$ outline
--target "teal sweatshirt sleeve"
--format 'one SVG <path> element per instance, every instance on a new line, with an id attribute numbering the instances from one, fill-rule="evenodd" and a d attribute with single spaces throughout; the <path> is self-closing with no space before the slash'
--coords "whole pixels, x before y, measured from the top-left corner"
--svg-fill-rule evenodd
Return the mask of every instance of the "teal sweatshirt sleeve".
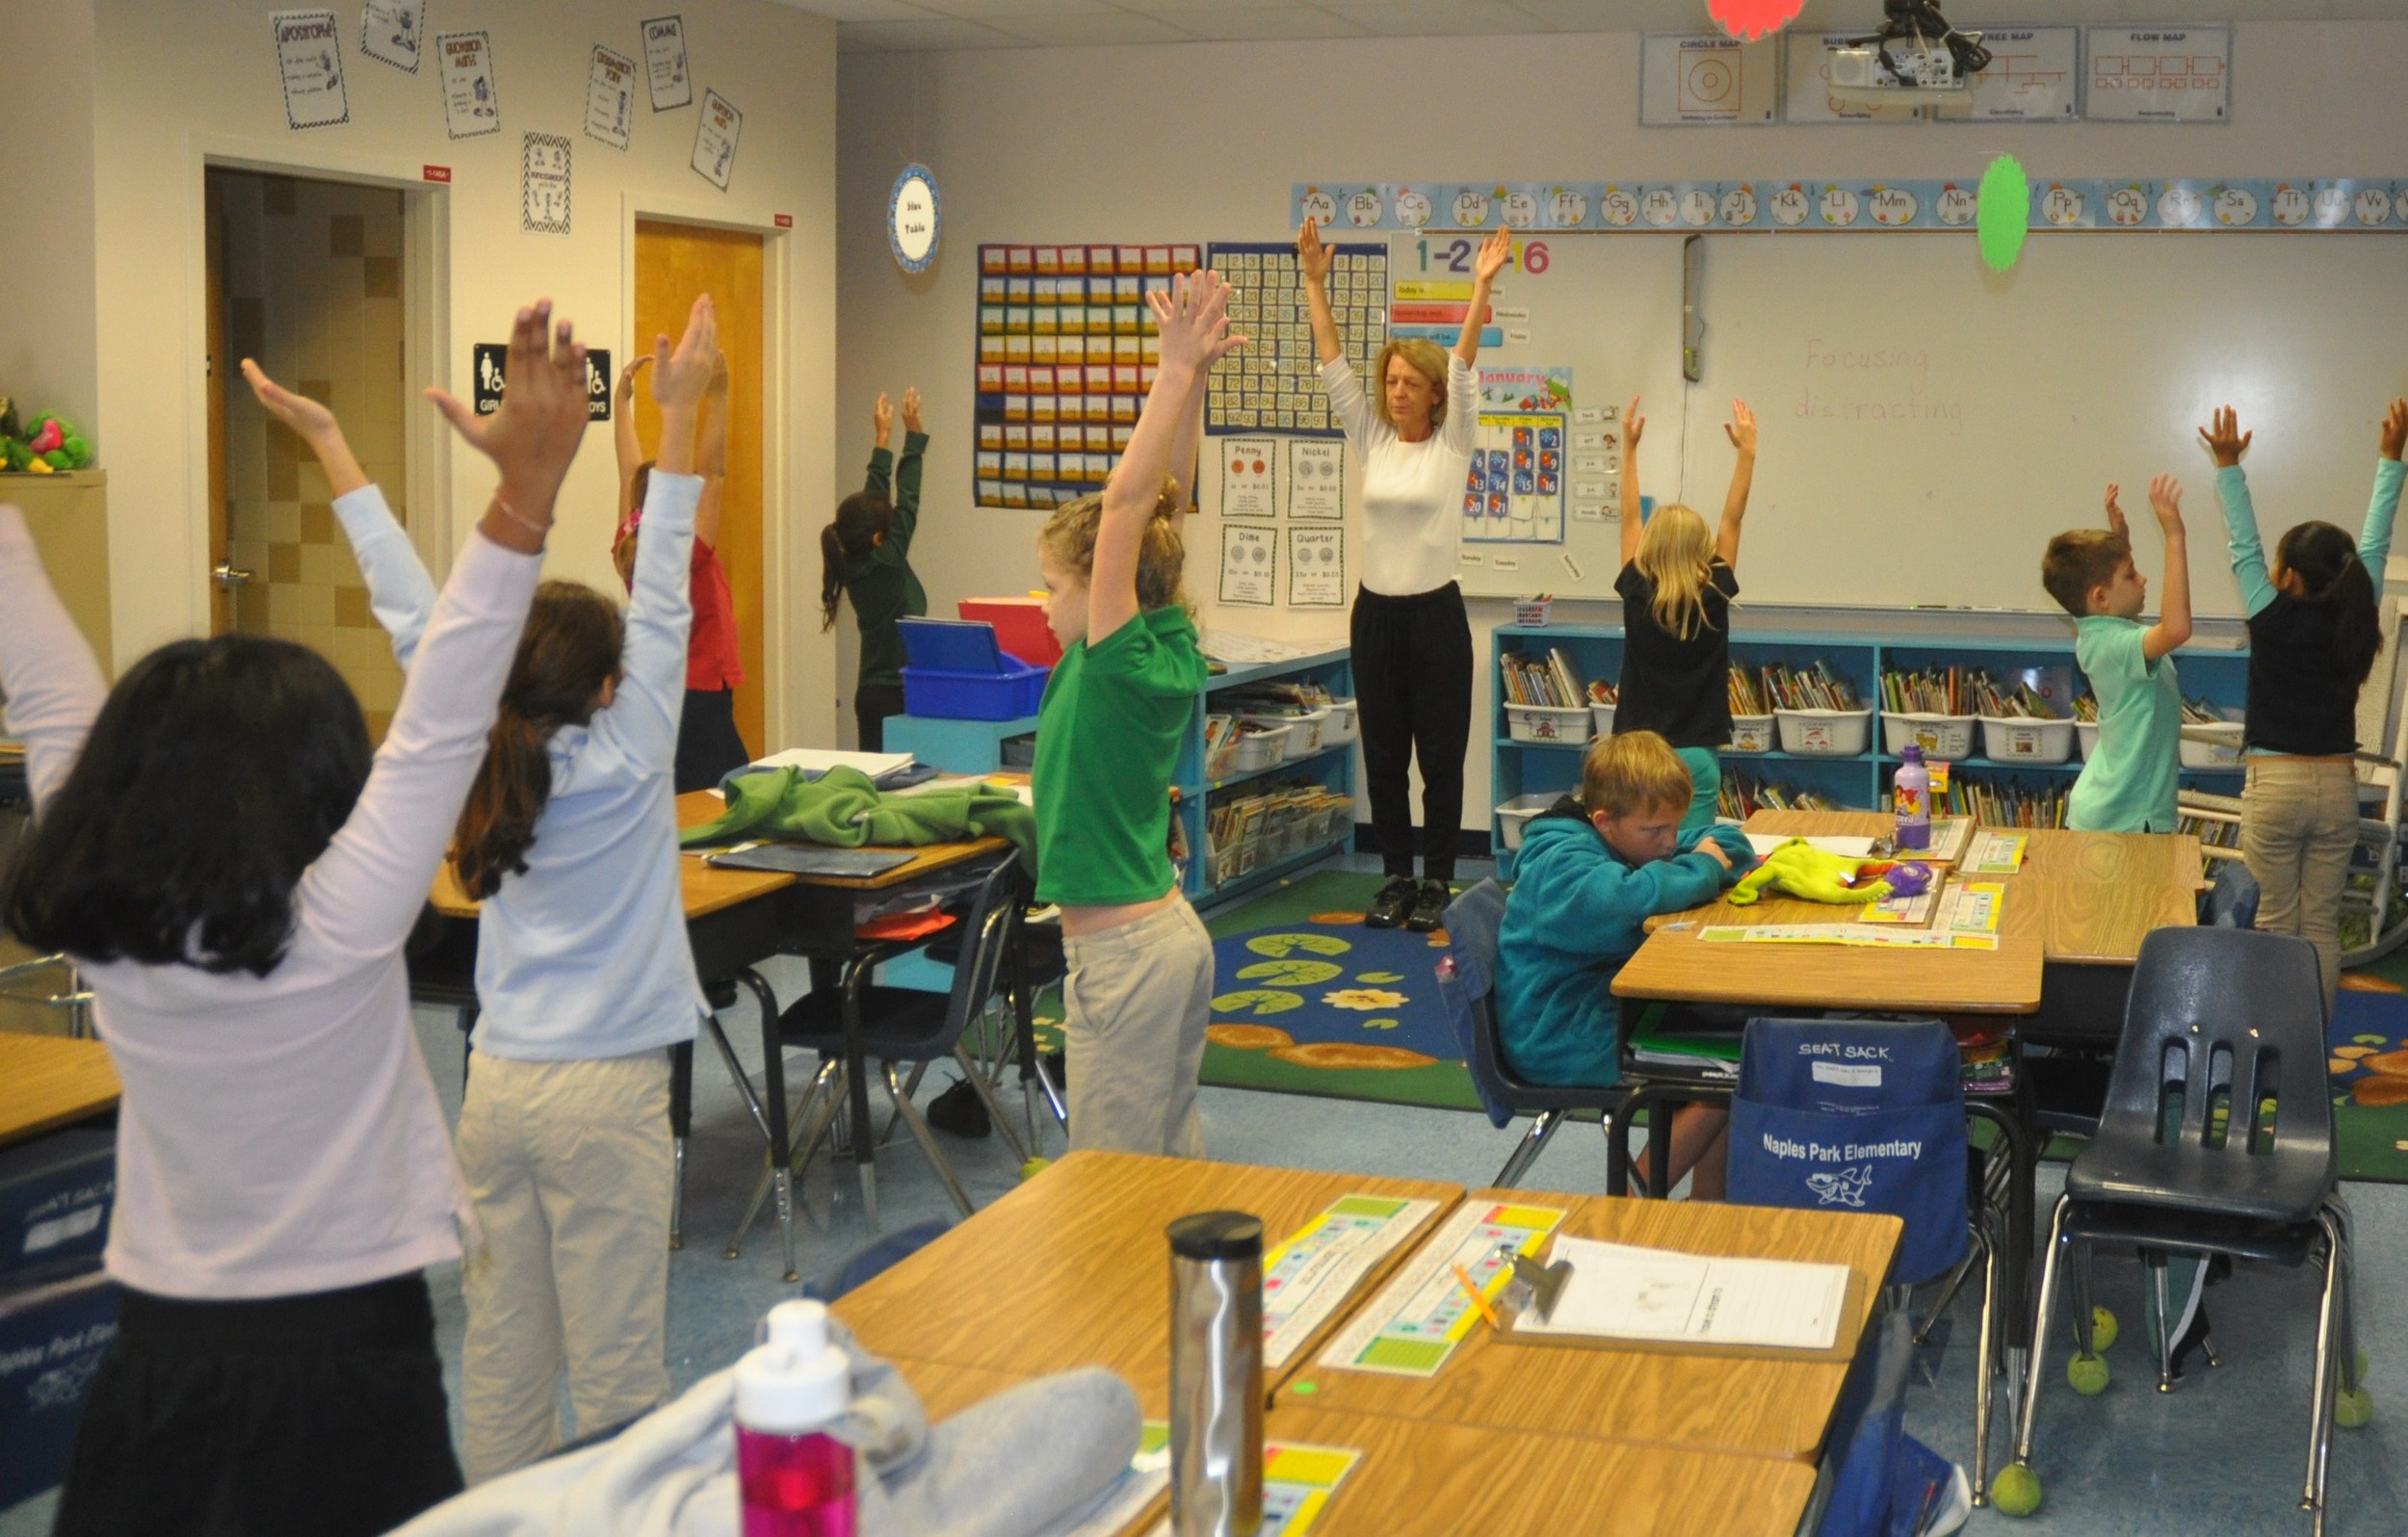
<path id="1" fill-rule="evenodd" d="M 2276 594 L 2269 578 L 2250 493 L 2242 467 L 2236 465 L 2219 468 L 2215 482 L 2216 494 L 2226 521 L 2230 560 L 2246 614 L 2253 617 L 2272 602 Z"/>
<path id="2" fill-rule="evenodd" d="M 1514 894 L 1521 899 L 1526 886 L 1535 887 L 1523 904 L 1530 939 L 1564 954 L 1610 957 L 1628 953 L 1634 947 L 1634 933 L 1647 917 L 1699 905 L 1714 899 L 1727 874 L 1714 860 L 1693 849 L 1634 868 L 1601 849 L 1587 858 L 1568 848 L 1522 873 Z"/>
<path id="3" fill-rule="evenodd" d="M 2360 558 L 2369 569 L 2379 595 L 2382 587 L 2394 523 L 2403 484 L 2403 463 L 2398 459 L 2380 458 L 2369 504 L 2358 547 Z"/>

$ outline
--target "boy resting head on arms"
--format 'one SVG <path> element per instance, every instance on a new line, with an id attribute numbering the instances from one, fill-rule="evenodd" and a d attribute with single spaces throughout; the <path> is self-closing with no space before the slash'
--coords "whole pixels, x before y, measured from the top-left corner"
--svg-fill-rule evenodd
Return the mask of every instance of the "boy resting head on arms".
<path id="1" fill-rule="evenodd" d="M 2042 580 L 2047 590 L 2078 621 L 2077 660 L 2098 701 L 2098 746 L 2083 767 L 2069 796 L 2068 825 L 2076 831 L 2171 832 L 2177 829 L 2179 745 L 2184 702 L 2171 655 L 2192 633 L 2186 534 L 2179 505 L 2181 486 L 2170 475 L 2159 474 L 2150 482 L 2149 501 L 2163 532 L 2166 554 L 2164 611 L 2156 626 L 2140 624 L 2148 586 L 2134 567 L 2128 526 L 2118 504 L 2118 486 L 2110 483 L 2105 496 L 2108 531 L 2078 530 L 2053 537 L 2043 558 Z"/>
<path id="2" fill-rule="evenodd" d="M 1610 990 L 1615 975 L 1643 943 L 1646 919 L 1709 902 L 1755 862 L 1748 842 L 1736 827 L 1714 825 L 1680 831 L 1692 793 L 1689 770 L 1663 736 L 1638 730 L 1598 741 L 1585 755 L 1580 796 L 1565 796 L 1528 825 L 1501 928 L 1497 1004 L 1501 1043 L 1507 1062 L 1524 1080 L 1553 1085 L 1610 1086 L 1618 1081 L 1618 1004 Z M 1722 1189 L 1724 1110 L 1690 1105 L 1675 1116 L 1669 1184 L 1695 1165 L 1700 1198 L 1718 1198 Z"/>

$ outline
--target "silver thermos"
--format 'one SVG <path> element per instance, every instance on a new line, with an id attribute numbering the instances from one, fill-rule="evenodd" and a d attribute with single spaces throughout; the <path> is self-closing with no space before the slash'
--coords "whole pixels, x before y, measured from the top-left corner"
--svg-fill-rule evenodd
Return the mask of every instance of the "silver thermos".
<path id="1" fill-rule="evenodd" d="M 1172 1295 L 1170 1356 L 1171 1511 L 1173 1537 L 1254 1537 L 1262 1524 L 1263 1430 L 1262 1227 L 1259 1218 L 1237 1211 L 1206 1211 L 1186 1216 L 1169 1225 Z"/>

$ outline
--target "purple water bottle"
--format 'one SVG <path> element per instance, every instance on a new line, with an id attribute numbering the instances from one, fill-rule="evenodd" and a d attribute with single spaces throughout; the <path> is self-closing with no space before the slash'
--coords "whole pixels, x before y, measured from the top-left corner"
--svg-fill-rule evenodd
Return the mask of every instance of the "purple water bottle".
<path id="1" fill-rule="evenodd" d="M 1902 764 L 1894 775 L 1895 843 L 1899 851 L 1927 849 L 1930 844 L 1931 813 L 1929 795 L 1930 777 L 1919 744 L 1908 742 L 1901 751 Z"/>
<path id="2" fill-rule="evenodd" d="M 827 1342 L 825 1308 L 816 1303 L 796 1303 L 774 1308 L 768 1325 L 769 1342 L 743 1356 L 736 1368 L 734 1401 L 737 1460 L 744 1537 L 853 1537 L 855 1527 L 854 1449 L 829 1432 L 850 1406 L 850 1364 L 845 1352 Z"/>

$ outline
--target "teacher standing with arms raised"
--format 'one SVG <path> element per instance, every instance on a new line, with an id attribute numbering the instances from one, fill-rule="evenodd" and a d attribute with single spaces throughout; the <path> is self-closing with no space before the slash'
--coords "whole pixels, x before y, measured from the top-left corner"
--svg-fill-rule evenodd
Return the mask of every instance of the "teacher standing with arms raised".
<path id="1" fill-rule="evenodd" d="M 1473 292 L 1457 343 L 1450 354 L 1425 340 L 1389 340 L 1378 354 L 1374 399 L 1348 365 L 1326 288 L 1331 255 L 1309 220 L 1298 232 L 1297 248 L 1323 388 L 1363 468 L 1363 501 L 1369 534 L 1349 630 L 1369 798 L 1386 879 L 1366 920 L 1374 927 L 1436 928 L 1448 902 L 1462 808 L 1464 761 L 1469 742 L 1473 659 L 1468 619 L 1455 575 L 1460 519 L 1477 424 L 1479 384 L 1475 367 L 1492 282 L 1511 257 L 1510 232 L 1500 228 L 1476 254 Z M 1409 767 L 1418 752 L 1423 781 L 1423 881 L 1414 881 Z"/>

